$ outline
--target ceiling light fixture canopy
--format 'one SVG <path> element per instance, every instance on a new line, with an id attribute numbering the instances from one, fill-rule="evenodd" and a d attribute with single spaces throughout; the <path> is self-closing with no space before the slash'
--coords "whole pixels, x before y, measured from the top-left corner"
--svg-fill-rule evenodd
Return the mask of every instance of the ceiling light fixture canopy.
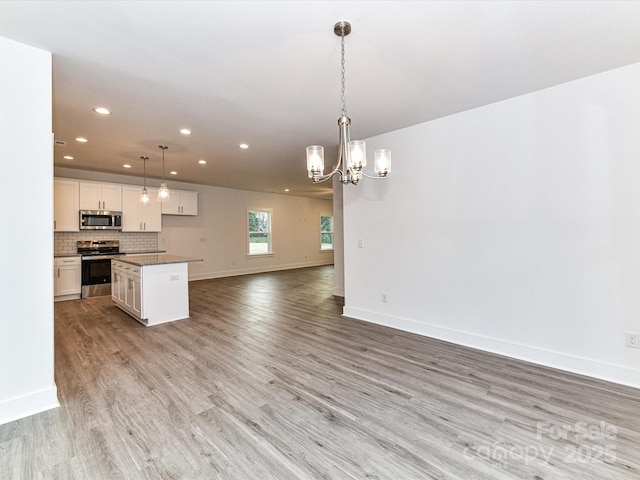
<path id="1" fill-rule="evenodd" d="M 165 181 L 164 175 L 165 155 L 165 150 L 169 148 L 165 145 L 159 145 L 159 148 L 162 149 L 162 160 L 163 164 L 162 167 L 162 182 L 158 192 L 157 201 L 161 202 L 165 202 L 170 200 L 170 195 L 169 190 Z"/>
<path id="2" fill-rule="evenodd" d="M 143 188 L 140 194 L 140 202 L 146 205 L 149 204 L 150 199 L 149 196 L 148 192 L 146 188 L 146 162 L 148 159 L 148 157 L 144 156 L 139 157 L 143 160 Z"/>
<path id="3" fill-rule="evenodd" d="M 348 22 L 342 21 L 334 24 L 334 33 L 341 38 L 341 71 L 342 105 L 341 115 L 338 120 L 339 130 L 339 140 L 337 164 L 331 172 L 323 175 L 324 167 L 324 147 L 319 145 L 308 146 L 306 150 L 307 154 L 307 164 L 308 176 L 317 184 L 328 180 L 336 174 L 340 174 L 340 181 L 344 184 L 357 184 L 363 176 L 369 178 L 385 178 L 391 169 L 391 151 L 387 149 L 382 149 L 374 151 L 374 169 L 377 177 L 368 175 L 363 172 L 363 168 L 366 164 L 366 146 L 363 140 L 350 141 L 350 127 L 351 121 L 346 112 L 345 91 L 345 37 L 351 33 L 351 26 Z"/>

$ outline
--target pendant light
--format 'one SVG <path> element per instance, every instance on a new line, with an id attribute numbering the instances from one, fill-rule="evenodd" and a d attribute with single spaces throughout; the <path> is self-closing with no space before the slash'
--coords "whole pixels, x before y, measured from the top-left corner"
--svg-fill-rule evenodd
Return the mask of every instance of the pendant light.
<path id="1" fill-rule="evenodd" d="M 170 200 L 170 195 L 169 190 L 165 181 L 164 175 L 165 155 L 165 151 L 168 147 L 164 145 L 159 145 L 159 148 L 162 149 L 162 163 L 163 161 L 162 170 L 162 182 L 159 189 L 158 194 L 157 201 L 161 202 L 165 202 Z"/>
<path id="2" fill-rule="evenodd" d="M 140 194 L 140 202 L 144 204 L 149 204 L 150 199 L 149 196 L 148 192 L 146 188 L 146 162 L 148 159 L 148 157 L 144 156 L 139 157 L 143 160 L 143 188 Z"/>
<path id="3" fill-rule="evenodd" d="M 341 38 L 341 68 L 342 108 L 341 115 L 338 120 L 339 130 L 339 142 L 337 164 L 331 172 L 324 174 L 324 147 L 319 145 L 307 146 L 307 163 L 308 177 L 312 179 L 313 183 L 325 182 L 335 175 L 340 175 L 340 181 L 344 184 L 357 184 L 363 177 L 372 178 L 385 178 L 391 169 L 391 151 L 387 149 L 382 149 L 374 151 L 374 170 L 377 176 L 371 176 L 364 173 L 363 168 L 366 164 L 366 146 L 364 140 L 350 140 L 350 128 L 351 120 L 347 115 L 345 103 L 345 37 L 351 33 L 351 26 L 348 22 L 342 21 L 334 24 L 334 33 Z"/>

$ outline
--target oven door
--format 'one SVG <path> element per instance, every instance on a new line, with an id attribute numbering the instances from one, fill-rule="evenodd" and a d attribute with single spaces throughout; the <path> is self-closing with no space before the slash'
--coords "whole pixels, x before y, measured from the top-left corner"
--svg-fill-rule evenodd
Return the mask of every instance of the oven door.
<path id="1" fill-rule="evenodd" d="M 111 258 L 92 258 L 82 257 L 82 274 L 81 278 L 82 288 L 82 298 L 93 296 L 111 295 Z"/>

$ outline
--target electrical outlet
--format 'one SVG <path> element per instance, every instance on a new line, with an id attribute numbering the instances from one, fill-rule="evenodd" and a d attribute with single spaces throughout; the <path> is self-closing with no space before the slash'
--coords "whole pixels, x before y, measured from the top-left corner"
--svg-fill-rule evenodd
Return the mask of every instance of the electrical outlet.
<path id="1" fill-rule="evenodd" d="M 360 238 L 357 242 L 358 248 L 363 248 L 364 241 L 361 239 Z"/>
<path id="2" fill-rule="evenodd" d="M 384 303 L 388 303 L 388 297 L 386 293 L 382 293 L 381 296 L 381 302 Z"/>
<path id="3" fill-rule="evenodd" d="M 640 348 L 640 336 L 638 333 L 632 332 L 625 332 L 625 343 L 627 347 L 634 348 Z"/>

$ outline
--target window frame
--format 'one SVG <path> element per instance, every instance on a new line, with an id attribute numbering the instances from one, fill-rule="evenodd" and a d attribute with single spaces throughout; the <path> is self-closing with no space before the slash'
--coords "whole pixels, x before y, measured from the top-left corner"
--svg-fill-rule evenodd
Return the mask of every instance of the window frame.
<path id="1" fill-rule="evenodd" d="M 320 252 L 330 252 L 334 250 L 335 233 L 334 222 L 334 215 L 325 215 L 321 214 L 320 219 Z M 323 248 L 324 243 L 323 242 L 323 235 L 330 234 L 332 240 L 330 248 Z M 327 218 L 325 217 L 331 218 L 331 231 L 322 230 L 323 226 L 323 218 Z"/>
<path id="2" fill-rule="evenodd" d="M 260 207 L 252 207 L 246 209 L 245 219 L 246 223 L 246 240 L 247 244 L 246 249 L 246 255 L 251 258 L 269 256 L 273 255 L 273 209 Z M 268 232 L 256 231 L 250 231 L 250 213 L 266 213 L 268 216 Z M 251 235 L 256 233 L 261 234 L 267 234 L 267 252 L 259 252 L 251 253 Z"/>

